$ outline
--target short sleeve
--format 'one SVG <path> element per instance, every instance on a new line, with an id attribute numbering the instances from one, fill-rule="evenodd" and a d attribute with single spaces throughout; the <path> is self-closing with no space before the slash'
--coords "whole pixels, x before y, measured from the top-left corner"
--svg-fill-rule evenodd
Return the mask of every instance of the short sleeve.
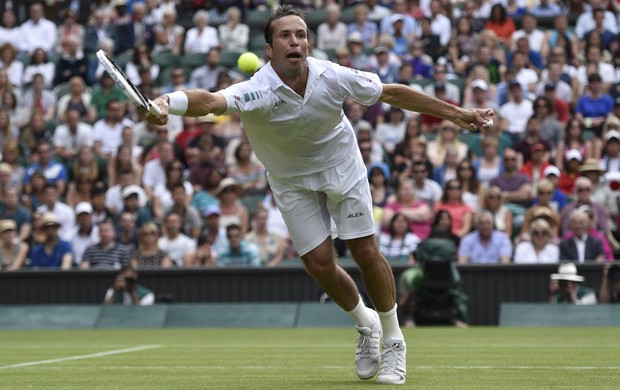
<path id="1" fill-rule="evenodd" d="M 246 112 L 268 107 L 270 106 L 270 98 L 271 94 L 269 86 L 260 86 L 253 79 L 235 84 L 218 92 L 226 99 L 227 105 L 226 111 L 223 114 L 228 114 L 232 112 Z"/>
<path id="2" fill-rule="evenodd" d="M 334 68 L 337 74 L 339 84 L 343 95 L 352 99 L 355 101 L 365 105 L 372 105 L 378 101 L 383 91 L 383 86 L 377 74 L 375 74 L 337 65 L 335 65 Z"/>

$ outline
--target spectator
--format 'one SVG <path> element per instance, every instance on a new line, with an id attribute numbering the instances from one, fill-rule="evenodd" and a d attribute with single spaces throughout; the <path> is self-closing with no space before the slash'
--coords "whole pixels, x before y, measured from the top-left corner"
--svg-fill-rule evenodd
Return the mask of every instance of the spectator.
<path id="1" fill-rule="evenodd" d="M 582 123 L 586 130 L 591 130 L 599 139 L 602 135 L 602 130 L 605 119 L 613 111 L 614 102 L 612 97 L 602 91 L 602 81 L 601 77 L 597 72 L 588 76 L 588 86 L 589 94 L 579 98 L 576 109 L 576 118 Z"/>
<path id="2" fill-rule="evenodd" d="M 532 184 L 528 177 L 518 171 L 517 154 L 513 149 L 506 149 L 504 152 L 503 163 L 504 161 L 504 172 L 499 176 L 490 181 L 490 185 L 499 187 L 502 191 L 504 196 L 504 201 L 510 203 L 514 203 L 525 207 L 531 203 L 532 195 Z"/>
<path id="3" fill-rule="evenodd" d="M 579 168 L 582 162 L 582 155 L 578 149 L 572 149 L 567 151 L 564 157 L 564 169 L 558 181 L 557 185 L 560 190 L 567 196 L 571 196 L 573 194 L 575 181 L 579 176 Z"/>
<path id="4" fill-rule="evenodd" d="M 417 199 L 415 193 L 415 189 L 413 181 L 409 179 L 401 179 L 398 184 L 397 193 L 393 198 L 388 200 L 387 205 L 385 206 L 381 224 L 384 230 L 388 228 L 394 215 L 397 213 L 405 215 L 410 220 L 410 230 L 422 240 L 427 238 L 430 234 L 432 218 L 432 211 L 426 202 Z"/>
<path id="5" fill-rule="evenodd" d="M 212 47 L 207 52 L 205 56 L 206 58 L 206 64 L 193 70 L 191 74 L 189 83 L 191 87 L 196 88 L 204 89 L 209 91 L 215 88 L 219 73 L 228 71 L 227 69 L 220 65 L 221 55 L 220 49 L 216 47 Z"/>
<path id="6" fill-rule="evenodd" d="M 165 182 L 161 182 L 157 183 L 153 191 L 153 213 L 156 218 L 161 219 L 164 214 L 164 210 L 168 210 L 173 205 L 172 192 L 173 188 L 177 185 L 182 185 L 184 188 L 188 205 L 194 191 L 193 186 L 188 181 L 184 180 L 183 169 L 181 162 L 177 160 L 174 160 L 166 164 L 165 171 Z"/>
<path id="7" fill-rule="evenodd" d="M 505 233 L 508 237 L 512 237 L 513 227 L 513 213 L 504 205 L 503 194 L 500 188 L 495 186 L 492 186 L 485 190 L 484 190 L 480 205 L 481 209 L 490 211 L 494 217 L 494 225 L 496 230 Z"/>
<path id="8" fill-rule="evenodd" d="M 499 176 L 503 171 L 503 165 L 498 148 L 498 143 L 497 139 L 491 136 L 487 136 L 482 139 L 482 148 L 483 152 L 481 157 L 473 161 L 473 167 L 477 178 L 484 187 L 488 187 L 492 179 Z"/>
<path id="9" fill-rule="evenodd" d="M 508 86 L 510 101 L 500 107 L 499 113 L 502 119 L 501 127 L 509 132 L 514 141 L 521 138 L 526 128 L 527 120 L 532 116 L 533 112 L 532 102 L 524 98 L 522 86 L 517 80 L 512 80 Z"/>
<path id="10" fill-rule="evenodd" d="M 164 9 L 163 16 L 163 20 L 154 26 L 153 30 L 155 37 L 155 42 L 153 52 L 155 54 L 165 51 L 169 51 L 176 55 L 180 54 L 184 36 L 185 28 L 180 25 L 176 24 L 177 18 L 177 14 L 176 10 L 172 8 Z"/>
<path id="11" fill-rule="evenodd" d="M 545 39 L 541 51 L 542 58 L 550 62 L 554 61 L 561 56 L 569 63 L 573 63 L 575 57 L 578 53 L 578 40 L 576 35 L 570 28 L 568 17 L 567 15 L 561 14 L 554 18 L 553 29 L 548 29 L 545 34 Z"/>
<path id="12" fill-rule="evenodd" d="M 94 9 L 90 23 L 86 26 L 84 42 L 84 50 L 87 55 L 95 52 L 99 49 L 101 41 L 106 39 L 108 40 L 112 40 L 114 34 L 114 30 L 108 19 L 101 8 Z"/>
<path id="13" fill-rule="evenodd" d="M 245 234 L 249 229 L 249 215 L 246 207 L 239 200 L 242 189 L 233 178 L 226 178 L 221 181 L 215 193 L 220 202 L 219 206 L 221 211 L 220 222 L 220 226 L 225 228 L 229 225 L 234 224 L 240 226 L 243 234 Z"/>
<path id="14" fill-rule="evenodd" d="M 391 178 L 390 169 L 386 163 L 380 163 L 376 164 L 373 164 L 368 167 L 368 180 L 370 183 L 370 190 L 372 197 L 372 201 L 375 206 L 383 208 L 387 204 L 387 200 L 394 194 L 394 188 L 388 184 Z"/>
<path id="15" fill-rule="evenodd" d="M 187 253 L 184 258 L 184 267 L 211 267 L 217 265 L 217 261 L 214 253 L 211 248 L 211 245 L 209 244 L 206 236 L 201 235 L 197 241 L 197 246 L 195 251 Z"/>
<path id="16" fill-rule="evenodd" d="M 530 179 L 534 185 L 544 177 L 544 171 L 550 164 L 548 160 L 549 152 L 545 149 L 545 145 L 542 141 L 534 144 L 529 147 L 529 154 L 530 156 L 529 161 L 525 162 L 520 171 Z M 538 122 L 536 120 L 532 122 Z"/>
<path id="17" fill-rule="evenodd" d="M 107 189 L 106 185 L 102 182 L 97 182 L 93 184 L 91 191 L 91 201 L 93 208 L 93 223 L 98 224 L 103 221 L 107 219 L 114 219 L 114 214 L 110 210 L 106 208 L 105 203 L 105 194 Z"/>
<path id="18" fill-rule="evenodd" d="M 252 148 L 249 142 L 241 142 L 235 150 L 235 163 L 228 168 L 228 175 L 236 181 L 240 186 L 244 195 L 251 195 L 264 194 L 266 186 L 266 171 L 263 165 L 257 162 L 253 161 L 251 157 L 253 153 Z"/>
<path id="19" fill-rule="evenodd" d="M 40 267 L 59 268 L 63 270 L 71 269 L 73 262 L 72 248 L 70 242 L 63 240 L 59 237 L 59 229 L 61 225 L 55 215 L 50 213 L 45 213 L 42 218 L 40 223 L 45 235 L 44 242 L 33 247 L 30 257 L 31 259 L 30 267 Z"/>
<path id="20" fill-rule="evenodd" d="M 536 18 L 556 18 L 562 14 L 562 9 L 556 4 L 550 0 L 540 0 L 540 3 L 537 4 L 529 9 L 531 15 Z"/>
<path id="21" fill-rule="evenodd" d="M 261 266 L 261 260 L 258 248 L 243 239 L 243 235 L 241 227 L 236 224 L 231 224 L 226 227 L 227 238 L 229 243 L 222 251 L 217 254 L 217 260 L 218 266 L 255 267 Z"/>
<path id="22" fill-rule="evenodd" d="M 21 39 L 21 30 L 19 26 L 17 26 L 17 19 L 14 10 L 5 8 L 2 14 L 2 18 L 0 28 L 0 45 L 5 43 L 9 43 L 17 47 Z"/>
<path id="23" fill-rule="evenodd" d="M 559 236 L 560 218 L 560 214 L 562 202 L 565 204 L 566 200 L 560 201 L 555 197 L 555 191 L 553 182 L 546 178 L 539 181 L 536 186 L 536 197 L 533 202 L 532 206 L 526 209 L 524 220 L 521 226 L 521 238 L 527 240 L 531 239 L 527 235 L 527 231 L 531 223 L 538 217 L 545 217 L 551 228 L 552 237 L 556 240 Z M 546 170 L 548 175 L 554 175 L 558 172 Z"/>
<path id="24" fill-rule="evenodd" d="M 6 164 L 10 170 L 9 186 L 21 189 L 23 185 L 26 169 L 21 164 L 19 160 L 19 155 L 18 142 L 10 142 L 4 144 L 1 150 L 2 158 L 2 163 Z"/>
<path id="25" fill-rule="evenodd" d="M 269 211 L 261 207 L 259 207 L 254 214 L 251 231 L 245 235 L 244 239 L 258 248 L 262 264 L 268 267 L 273 267 L 279 265 L 286 257 L 288 244 L 287 240 L 275 232 L 269 231 L 267 223 L 269 215 Z"/>
<path id="26" fill-rule="evenodd" d="M 171 260 L 175 266 L 182 266 L 184 262 L 184 258 L 187 253 L 196 251 L 196 241 L 181 232 L 181 216 L 175 212 L 172 211 L 165 215 L 164 221 L 163 236 L 159 238 L 158 243 L 159 247 L 164 251 L 169 254 Z"/>
<path id="27" fill-rule="evenodd" d="M 552 242 L 552 233 L 549 225 L 544 219 L 536 219 L 529 225 L 528 230 L 531 241 L 522 241 L 516 246 L 514 258 L 514 263 L 518 264 L 531 263 L 558 263 L 560 258 L 558 246 Z"/>
<path id="28" fill-rule="evenodd" d="M 73 209 L 66 204 L 59 201 L 59 192 L 57 184 L 47 182 L 44 188 L 44 198 L 43 196 L 44 203 L 40 205 L 37 209 L 38 212 L 44 214 L 49 213 L 54 215 L 55 220 L 58 224 L 60 229 L 56 231 L 61 240 L 70 241 L 75 222 L 75 214 Z"/>
<path id="29" fill-rule="evenodd" d="M 30 193 L 26 192 L 25 191 L 21 198 L 21 203 L 31 212 L 35 211 L 38 207 L 44 203 L 44 188 L 46 184 L 46 179 L 42 172 L 36 170 L 31 176 Z"/>
<path id="30" fill-rule="evenodd" d="M 127 211 L 120 213 L 116 227 L 117 232 L 115 240 L 118 244 L 121 244 L 128 249 L 127 258 L 129 255 L 129 251 L 133 250 L 137 246 L 138 242 L 138 235 L 137 220 L 136 215 L 130 212 Z"/>
<path id="31" fill-rule="evenodd" d="M 155 297 L 152 291 L 138 283 L 138 272 L 130 266 L 124 266 L 115 278 L 114 285 L 108 289 L 104 298 L 104 304 L 109 305 L 114 304 L 131 305 L 148 306 L 153 305 L 155 301 Z"/>
<path id="32" fill-rule="evenodd" d="M 441 185 L 444 186 L 450 180 L 456 178 L 457 173 L 457 169 L 459 161 L 457 151 L 453 148 L 447 148 L 445 158 L 441 166 L 440 166 L 434 170 L 433 179 Z"/>
<path id="33" fill-rule="evenodd" d="M 576 159 L 581 162 L 587 158 L 593 156 L 593 146 L 591 140 L 585 140 L 582 125 L 577 118 L 571 118 L 567 124 L 565 130 L 565 139 L 563 151 L 558 151 L 557 157 L 558 161 L 556 163 L 560 169 L 566 168 L 567 162 L 567 158 L 569 151 L 574 150 L 571 154 L 572 158 Z"/>
<path id="34" fill-rule="evenodd" d="M 88 62 L 80 48 L 81 43 L 74 37 L 67 38 L 67 42 L 68 47 L 63 53 L 61 57 L 57 62 L 54 83 L 56 85 L 68 82 L 73 77 L 78 76 L 85 80 L 87 79 Z"/>
<path id="35" fill-rule="evenodd" d="M 553 111 L 552 103 L 548 98 L 539 96 L 533 101 L 534 115 L 539 121 L 539 135 L 543 143 L 547 142 L 550 148 L 550 158 L 555 158 L 557 154 L 562 152 L 564 146 L 565 134 L 562 124 L 553 116 Z"/>
<path id="36" fill-rule="evenodd" d="M 16 234 L 17 224 L 12 220 L 8 219 L 0 220 L 0 271 L 12 271 L 21 269 L 24 265 L 28 253 L 29 245 L 18 238 Z"/>
<path id="37" fill-rule="evenodd" d="M 369 18 L 369 7 L 363 3 L 359 3 L 353 7 L 354 21 L 348 25 L 348 34 L 355 32 L 359 32 L 362 36 L 365 48 L 373 48 L 377 46 L 378 30 L 376 23 L 373 23 Z"/>
<path id="38" fill-rule="evenodd" d="M 116 40 L 115 53 L 122 53 L 141 44 L 146 44 L 149 49 L 153 48 L 155 34 L 154 33 L 153 25 L 147 22 L 146 17 L 146 6 L 142 3 L 136 3 L 133 7 L 132 12 L 133 20 L 129 21 L 129 19 L 122 20 L 115 28 L 116 30 Z"/>
<path id="39" fill-rule="evenodd" d="M 421 117 L 422 128 L 424 132 L 430 131 L 434 131 L 438 128 L 442 126 L 442 123 L 447 121 L 429 114 L 422 114 Z M 435 97 L 438 99 L 446 102 L 459 107 L 459 104 L 449 98 L 447 94 L 447 88 L 445 83 L 441 82 L 436 82 L 434 85 Z M 458 126 L 452 125 L 454 129 L 458 129 Z"/>
<path id="40" fill-rule="evenodd" d="M 189 201 L 186 188 L 182 183 L 174 184 L 170 190 L 171 202 L 170 208 L 164 209 L 164 215 L 173 212 L 177 213 L 181 219 L 181 232 L 186 235 L 195 239 L 200 235 L 201 225 L 200 217 L 198 211 L 193 206 L 189 205 Z"/>
<path id="41" fill-rule="evenodd" d="M 340 21 L 341 12 L 340 11 L 340 7 L 336 4 L 332 3 L 325 7 L 326 15 L 326 20 L 317 27 L 317 48 L 321 50 L 330 49 L 335 49 L 346 46 L 346 38 L 348 34 L 348 30 L 347 25 Z M 363 39 L 360 32 L 360 36 Z"/>
<path id="42" fill-rule="evenodd" d="M 457 167 L 457 179 L 462 188 L 462 196 L 463 202 L 469 206 L 474 213 L 478 212 L 482 200 L 483 188 L 480 181 L 477 179 L 474 168 L 471 161 L 467 160 L 462 160 Z"/>
<path id="43" fill-rule="evenodd" d="M 138 246 L 130 252 L 130 263 L 134 269 L 143 268 L 170 268 L 173 264 L 167 252 L 163 251 L 158 244 L 158 227 L 152 222 L 147 222 L 142 225 L 139 231 Z"/>
<path id="44" fill-rule="evenodd" d="M 588 31 L 584 36 L 583 39 L 586 43 L 586 46 L 590 46 L 592 44 L 591 39 L 595 37 L 600 41 L 599 44 L 601 48 L 607 51 L 611 51 L 610 47 L 612 43 L 615 39 L 617 34 L 612 32 L 605 27 L 604 22 L 605 11 L 603 8 L 593 9 L 593 17 L 595 24 L 592 30 Z"/>
<path id="45" fill-rule="evenodd" d="M 117 215 L 119 215 L 123 212 L 129 212 L 133 214 L 136 218 L 136 222 L 138 227 L 140 227 L 151 219 L 151 213 L 147 207 L 140 206 L 139 196 L 141 188 L 136 185 L 128 185 L 127 187 L 123 188 L 122 192 L 123 204 L 123 208 L 118 211 Z"/>
<path id="46" fill-rule="evenodd" d="M 582 263 L 586 261 L 592 261 L 601 262 L 605 260 L 603 245 L 601 240 L 589 234 L 589 222 L 588 215 L 581 209 L 575 209 L 570 212 L 570 228 L 574 236 L 563 240 L 560 244 L 560 259 Z"/>
<path id="47" fill-rule="evenodd" d="M 350 63 L 350 67 L 360 70 L 365 71 L 369 71 L 372 67 L 370 56 L 366 55 L 363 51 L 363 42 L 361 34 L 354 32 L 347 37 L 347 44 L 346 48 L 348 49 Z M 393 47 L 393 51 L 398 54 Z"/>
<path id="48" fill-rule="evenodd" d="M 445 47 L 448 45 L 452 31 L 452 25 L 450 19 L 443 13 L 442 4 L 439 0 L 432 0 L 430 6 L 430 11 L 431 28 L 433 33 L 439 36 L 441 46 Z"/>
<path id="49" fill-rule="evenodd" d="M 474 212 L 462 199 L 462 186 L 458 179 L 451 179 L 446 182 L 441 200 L 434 207 L 434 211 L 445 210 L 449 212 L 452 218 L 452 232 L 459 237 L 462 238 L 471 231 Z"/>
<path id="50" fill-rule="evenodd" d="M 210 246 L 215 256 L 225 248 L 228 243 L 227 239 L 226 230 L 225 228 L 220 227 L 220 221 L 221 211 L 218 205 L 211 205 L 202 210 L 202 215 L 204 223 L 204 227 L 201 236 L 205 236 L 207 238 L 207 242 Z"/>
<path id="51" fill-rule="evenodd" d="M 616 303 L 620 302 L 620 267 L 616 265 L 604 265 L 603 272 L 601 284 L 599 291 L 599 299 L 600 303 Z"/>
<path id="52" fill-rule="evenodd" d="M 142 181 L 143 185 L 148 197 L 152 198 L 154 194 L 154 189 L 160 185 L 165 185 L 166 181 L 166 173 L 165 169 L 171 162 L 175 160 L 174 149 L 172 143 L 166 140 L 161 142 L 159 145 L 159 158 L 147 162 L 144 167 L 144 171 Z"/>
<path id="53" fill-rule="evenodd" d="M 24 70 L 24 64 L 20 61 L 16 59 L 17 54 L 17 50 L 14 46 L 9 43 L 4 43 L 0 48 L 0 68 L 5 70 L 12 85 L 20 89 L 22 85 L 22 78 Z"/>
<path id="54" fill-rule="evenodd" d="M 433 79 L 434 83 L 430 84 L 424 88 L 424 92 L 430 95 L 435 96 L 435 90 L 437 84 L 442 84 L 445 88 L 445 95 L 449 101 L 453 102 L 459 106 L 461 102 L 461 97 L 462 91 L 455 84 L 448 82 L 447 75 L 447 66 L 439 63 L 436 63 L 434 67 L 433 74 Z M 493 108 L 491 107 L 487 106 L 486 106 L 480 108 L 484 108 Z"/>
<path id="55" fill-rule="evenodd" d="M 511 44 L 512 50 L 516 50 L 517 43 L 520 38 L 524 37 L 528 39 L 530 49 L 538 54 L 541 53 L 545 36 L 544 32 L 538 29 L 536 16 L 530 13 L 523 15 L 521 22 L 522 28 L 514 32 L 511 37 Z"/>
<path id="56" fill-rule="evenodd" d="M 564 235 L 569 229 L 570 216 L 573 211 L 585 205 L 591 207 L 595 213 L 597 222 L 596 229 L 605 233 L 609 231 L 609 212 L 602 205 L 592 201 L 592 196 L 593 186 L 590 180 L 585 177 L 579 177 L 575 182 L 575 190 L 573 194 L 574 198 L 574 202 L 568 204 L 561 210 L 561 230 Z"/>
<path id="57" fill-rule="evenodd" d="M 373 67 L 372 71 L 378 75 L 380 79 L 383 83 L 393 83 L 397 82 L 399 77 L 398 75 L 399 71 L 397 65 L 389 62 L 390 52 L 389 48 L 382 46 L 378 46 L 373 51 L 374 55 L 374 59 L 376 63 Z"/>
<path id="58" fill-rule="evenodd" d="M 502 41 L 507 43 L 511 40 L 512 34 L 516 31 L 516 27 L 513 20 L 507 14 L 506 10 L 502 4 L 499 3 L 494 5 L 491 9 L 491 13 L 489 18 L 485 25 L 485 29 L 493 31 L 498 37 Z"/>
<path id="59" fill-rule="evenodd" d="M 142 81 L 140 77 L 140 69 L 148 68 L 151 78 L 155 81 L 158 77 L 160 72 L 160 68 L 158 64 L 154 63 L 149 48 L 144 44 L 142 44 L 137 46 L 134 50 L 132 58 L 125 66 L 125 71 L 130 81 L 136 85 L 140 85 Z"/>
<path id="60" fill-rule="evenodd" d="M 501 263 L 505 264 L 510 263 L 512 252 L 512 246 L 509 237 L 504 233 L 495 230 L 493 214 L 490 211 L 484 210 L 477 215 L 475 224 L 476 230 L 468 234 L 462 238 L 458 251 L 458 260 L 459 264 L 472 263 Z"/>
<path id="61" fill-rule="evenodd" d="M 418 236 L 411 232 L 410 227 L 410 220 L 403 214 L 397 213 L 392 216 L 386 232 L 381 233 L 379 240 L 379 245 L 380 251 L 389 262 L 405 262 L 409 264 L 415 264 L 415 259 L 413 253 L 421 241 Z"/>
<path id="62" fill-rule="evenodd" d="M 577 210 L 581 211 L 588 216 L 587 230 L 589 235 L 596 238 L 600 240 L 603 248 L 604 258 L 605 260 L 610 262 L 614 260 L 614 255 L 610 243 L 612 241 L 617 248 L 617 242 L 612 234 L 608 233 L 609 241 L 604 232 L 600 232 L 596 229 L 597 223 L 596 216 L 593 211 L 592 207 L 584 205 L 578 208 Z M 575 236 L 574 231 L 570 231 L 565 234 L 564 238 L 568 239 Z"/>
<path id="63" fill-rule="evenodd" d="M 446 155 L 448 149 L 453 149 L 457 154 L 457 161 L 460 162 L 467 156 L 467 145 L 460 141 L 457 136 L 460 128 L 451 122 L 443 120 L 438 127 L 438 138 L 434 141 L 429 142 L 427 150 L 427 154 L 433 166 L 437 168 L 444 162 Z"/>
<path id="64" fill-rule="evenodd" d="M 105 206 L 115 215 L 123 209 L 124 205 L 122 192 L 125 188 L 131 185 L 135 185 L 135 189 L 138 195 L 138 203 L 139 207 L 145 207 L 148 201 L 146 193 L 142 188 L 136 185 L 135 174 L 129 170 L 121 170 L 118 176 L 118 182 L 110 187 L 106 192 L 105 197 Z M 122 151 L 117 157 L 122 154 Z"/>
<path id="65" fill-rule="evenodd" d="M 105 118 L 108 114 L 108 107 L 111 101 L 120 102 L 126 101 L 126 98 L 122 91 L 117 87 L 114 81 L 107 72 L 103 72 L 99 79 L 98 85 L 92 90 L 92 95 L 91 104 L 96 108 L 97 118 Z"/>
<path id="66" fill-rule="evenodd" d="M 439 210 L 435 215 L 432 225 L 432 229 L 429 238 L 442 238 L 450 240 L 454 245 L 457 249 L 460 243 L 460 238 L 452 232 L 452 218 L 449 212 L 445 210 Z"/>
<path id="67" fill-rule="evenodd" d="M 66 161 L 70 161 L 75 157 L 78 150 L 83 147 L 93 148 L 94 143 L 92 133 L 92 126 L 82 121 L 79 110 L 70 107 L 65 113 L 66 123 L 59 125 L 54 132 L 53 141 L 56 155 Z"/>
<path id="68" fill-rule="evenodd" d="M 31 119 L 31 126 L 32 124 L 32 117 L 37 113 L 41 114 L 43 119 L 49 121 L 53 120 L 55 117 L 56 96 L 52 91 L 45 89 L 45 82 L 42 74 L 35 74 L 32 81 L 31 88 L 25 92 L 20 102 L 20 109 L 27 113 L 27 114 Z"/>
<path id="69" fill-rule="evenodd" d="M 413 176 L 413 180 L 416 199 L 427 202 L 431 207 L 436 203 L 440 201 L 443 191 L 440 185 L 436 182 L 428 178 L 429 174 L 426 164 L 422 161 L 414 161 L 411 169 Z"/>
<path id="70" fill-rule="evenodd" d="M 117 100 L 110 100 L 107 104 L 105 117 L 96 122 L 93 127 L 93 134 L 95 154 L 105 158 L 109 158 L 115 154 L 122 141 L 121 135 L 123 127 L 133 127 L 133 122 L 125 117 L 125 103 Z"/>
<path id="71" fill-rule="evenodd" d="M 10 187 L 5 190 L 4 198 L 0 203 L 0 219 L 11 220 L 16 223 L 17 240 L 25 241 L 28 239 L 32 231 L 32 227 L 31 223 L 32 217 L 31 213 L 24 205 L 20 204 L 19 197 L 19 190 L 15 187 Z"/>
<path id="72" fill-rule="evenodd" d="M 596 10 L 603 7 L 604 2 L 601 0 L 590 0 L 589 3 L 590 7 L 584 12 L 580 14 L 576 22 L 575 29 L 576 34 L 579 39 L 583 39 L 586 33 L 595 28 L 596 24 L 594 16 Z M 603 17 L 603 24 L 606 29 L 613 33 L 618 33 L 618 27 L 616 17 L 611 11 L 605 10 Z"/>
<path id="73" fill-rule="evenodd" d="M 72 246 L 74 258 L 74 264 L 81 267 L 83 256 L 88 247 L 95 245 L 100 242 L 99 226 L 93 224 L 93 208 L 91 204 L 86 202 L 82 202 L 77 204 L 75 208 L 76 220 L 76 224 L 72 230 L 72 233 L 70 241 Z"/>
<path id="74" fill-rule="evenodd" d="M 616 172 L 620 171 L 620 132 L 613 130 L 609 130 L 605 135 L 605 141 L 602 154 L 603 154 L 600 165 L 604 167 L 606 171 L 611 172 Z"/>
<path id="75" fill-rule="evenodd" d="M 45 18 L 43 11 L 43 5 L 40 3 L 32 3 L 29 8 L 29 19 L 20 26 L 20 40 L 19 42 L 21 50 L 31 55 L 35 49 L 40 48 L 44 49 L 50 56 L 54 51 L 58 35 L 56 24 Z"/>
<path id="76" fill-rule="evenodd" d="M 575 264 L 571 263 L 561 263 L 556 274 L 551 274 L 548 293 L 548 302 L 553 304 L 564 303 L 582 305 L 590 305 L 597 304 L 597 299 L 595 290 L 581 285 L 585 278 L 577 274 L 577 270 Z"/>
<path id="77" fill-rule="evenodd" d="M 471 94 L 465 94 L 469 95 L 468 100 L 464 100 L 464 108 L 491 108 L 495 111 L 497 111 L 497 107 L 494 101 L 490 99 L 488 92 L 489 90 L 489 86 L 485 80 L 479 79 L 475 79 L 469 84 L 471 89 Z"/>
<path id="78" fill-rule="evenodd" d="M 547 104 L 543 107 L 538 107 L 536 100 L 534 103 L 534 109 L 535 113 L 543 118 L 552 118 L 560 122 L 564 127 L 570 118 L 570 114 L 568 102 L 572 102 L 573 91 L 571 85 L 560 79 L 561 75 L 561 65 L 558 63 L 552 63 L 549 66 L 548 78 L 556 78 L 556 81 L 550 80 L 539 82 L 536 92 L 539 97 L 547 99 Z M 543 132 L 549 136 L 545 137 L 549 140 L 553 139 L 550 133 L 545 131 Z M 560 132 L 563 136 L 564 132 Z M 553 122 L 549 122 L 551 125 Z"/>
<path id="79" fill-rule="evenodd" d="M 227 20 L 225 24 L 221 24 L 218 28 L 220 40 L 221 40 L 220 45 L 223 50 L 242 53 L 246 51 L 247 52 L 250 32 L 249 26 L 240 22 L 241 18 L 241 10 L 237 7 L 233 6 L 228 8 L 226 12 Z"/>
<path id="80" fill-rule="evenodd" d="M 58 27 L 58 37 L 56 43 L 56 53 L 61 54 L 69 50 L 70 40 L 74 40 L 78 42 L 78 51 L 84 51 L 85 30 L 83 25 L 77 22 L 77 16 L 73 10 L 69 8 L 61 11 L 61 15 L 58 15 L 64 20 Z"/>

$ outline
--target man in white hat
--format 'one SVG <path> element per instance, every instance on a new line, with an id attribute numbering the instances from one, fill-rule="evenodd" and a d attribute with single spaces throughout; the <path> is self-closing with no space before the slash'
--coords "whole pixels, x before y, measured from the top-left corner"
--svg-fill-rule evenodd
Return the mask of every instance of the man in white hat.
<path id="1" fill-rule="evenodd" d="M 585 278 L 577 274 L 577 269 L 574 263 L 567 263 L 559 265 L 558 273 L 551 274 L 548 295 L 548 302 L 554 304 L 561 303 L 565 303 L 581 305 L 590 305 L 597 304 L 597 299 L 595 290 L 581 285 Z"/>
<path id="2" fill-rule="evenodd" d="M 71 268 L 73 263 L 73 257 L 71 243 L 59 238 L 59 230 L 61 225 L 55 215 L 50 213 L 45 213 L 41 220 L 40 225 L 44 232 L 46 241 L 33 247 L 30 257 L 31 261 L 30 266 L 33 267 L 58 268 L 65 270 Z"/>

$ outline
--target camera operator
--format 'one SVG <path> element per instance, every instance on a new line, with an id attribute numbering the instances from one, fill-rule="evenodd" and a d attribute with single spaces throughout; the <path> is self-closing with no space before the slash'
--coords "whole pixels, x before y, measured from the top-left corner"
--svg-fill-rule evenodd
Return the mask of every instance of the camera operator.
<path id="1" fill-rule="evenodd" d="M 139 305 L 144 306 L 149 305 L 153 305 L 155 300 L 153 292 L 147 288 L 137 283 L 139 277 L 136 270 L 129 266 L 124 266 L 116 277 L 115 280 L 114 285 L 107 290 L 104 300 L 105 305 L 115 304 L 132 305 Z"/>
<path id="2" fill-rule="evenodd" d="M 566 304 L 589 305 L 597 304 L 597 299 L 595 290 L 581 285 L 585 278 L 577 273 L 577 269 L 574 263 L 564 263 L 559 265 L 558 273 L 551 274 L 548 293 L 548 299 L 549 303 L 556 304 L 566 303 Z"/>

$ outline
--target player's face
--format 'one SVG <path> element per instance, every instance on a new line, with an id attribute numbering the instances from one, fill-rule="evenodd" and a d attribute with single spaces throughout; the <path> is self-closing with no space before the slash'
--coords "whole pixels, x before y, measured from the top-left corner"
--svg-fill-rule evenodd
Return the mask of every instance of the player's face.
<path id="1" fill-rule="evenodd" d="M 272 45 L 266 44 L 266 52 L 270 59 L 275 70 L 289 73 L 302 70 L 304 69 L 309 50 L 309 46 L 307 34 L 307 25 L 299 16 L 289 15 L 276 20 L 272 23 L 273 33 Z"/>

